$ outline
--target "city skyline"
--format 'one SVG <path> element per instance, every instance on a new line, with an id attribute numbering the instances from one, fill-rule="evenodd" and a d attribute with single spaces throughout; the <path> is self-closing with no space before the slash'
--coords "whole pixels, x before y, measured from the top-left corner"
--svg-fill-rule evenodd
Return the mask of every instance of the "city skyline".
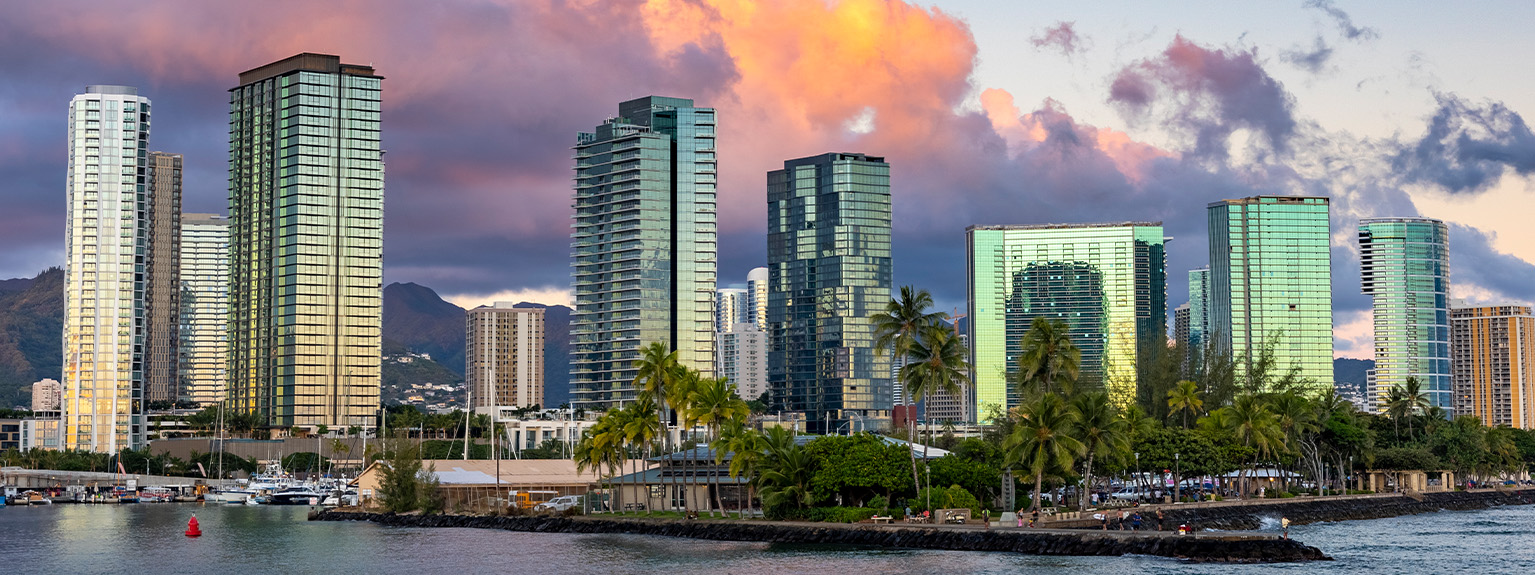
<path id="1" fill-rule="evenodd" d="M 1369 357 L 1369 298 L 1346 283 L 1359 275 L 1350 231 L 1357 217 L 1430 215 L 1447 221 L 1458 241 L 1456 296 L 1483 302 L 1530 301 L 1529 231 L 1489 219 L 1517 210 L 1488 210 L 1488 202 L 1525 201 L 1518 159 L 1531 155 L 1516 143 L 1532 98 L 1515 77 L 1472 82 L 1478 64 L 1448 42 L 1467 34 L 1461 27 L 1441 30 L 1444 40 L 1423 37 L 1421 18 L 1342 4 L 1372 36 L 1340 37 L 1327 13 L 1297 4 L 1213 15 L 1175 6 L 1151 15 L 1143 7 L 1124 7 L 1144 24 L 1124 24 L 1093 10 L 1056 10 L 1031 15 L 971 2 L 806 4 L 836 29 L 878 7 L 870 34 L 882 39 L 862 50 L 833 42 L 836 63 L 803 69 L 759 55 L 776 52 L 751 40 L 753 25 L 727 6 L 698 33 L 673 28 L 654 13 L 537 10 L 539 2 L 519 2 L 518 45 L 536 53 L 572 52 L 544 63 L 499 59 L 476 62 L 517 76 L 546 78 L 541 89 L 510 90 L 515 105 L 464 89 L 467 69 L 434 65 L 457 43 L 430 50 L 409 40 L 371 41 L 399 24 L 381 14 L 363 14 L 323 40 L 301 34 L 264 36 L 253 54 L 209 42 L 209 34 L 241 39 L 264 25 L 314 29 L 277 11 L 255 15 L 238 9 L 182 5 L 179 11 L 201 19 L 198 36 L 132 39 L 146 61 L 115 60 L 60 41 L 36 21 L 76 30 L 90 19 L 44 6 L 21 7 L 8 19 L 4 43 L 16 53 L 35 51 L 44 63 L 77 56 L 80 65 L 0 68 L 21 87 L 11 109 L 26 110 L 103 79 L 139 85 L 177 113 L 160 119 L 161 147 L 188 154 L 188 211 L 214 211 L 222 205 L 225 91 L 228 73 L 302 51 L 358 54 L 414 80 L 408 92 L 383 104 L 401 122 L 384 143 L 401 160 L 391 168 L 390 243 L 385 280 L 431 284 L 460 304 L 509 291 L 531 301 L 566 302 L 562 239 L 567 198 L 563 148 L 546 146 L 637 90 L 708 98 L 744 117 L 721 128 L 722 152 L 739 158 L 721 166 L 720 274 L 731 278 L 762 262 L 760 202 L 750 191 L 775 160 L 852 143 L 892 158 L 911 193 L 895 195 L 897 283 L 930 286 L 945 310 L 963 304 L 962 270 L 955 262 L 965 225 L 1161 218 L 1171 236 L 1191 239 L 1168 246 L 1172 274 L 1198 266 L 1202 218 L 1188 216 L 1188 205 L 1275 190 L 1329 192 L 1341 209 L 1333 230 L 1337 355 Z M 26 276 L 63 260 L 58 245 L 44 241 L 63 219 L 52 180 L 31 174 L 62 161 L 44 120 L 10 116 L 0 172 L 17 184 L 3 192 L 15 218 L 0 236 L 0 276 Z M 598 29 L 643 26 L 622 48 L 594 53 L 539 29 L 554 22 L 577 22 Z M 777 42 L 790 46 L 827 37 L 827 30 L 787 20 L 794 2 L 758 13 L 753 21 L 790 26 Z M 826 71 L 841 74 L 860 89 L 830 99 L 812 90 L 786 90 Z M 1308 148 L 1327 150 L 1352 164 L 1349 178 L 1317 173 Z M 1389 109 L 1377 115 L 1340 113 L 1333 101 L 1358 103 L 1361 93 Z M 1516 23 L 1520 14 L 1487 15 L 1508 6 L 1479 6 L 1455 17 Z M 1460 135 L 1505 155 L 1456 155 Z M 885 74 L 862 64 L 879 58 L 901 61 L 903 76 Z M 585 79 L 551 75 L 576 62 L 598 67 Z M 1008 75 L 1016 67 L 1051 73 L 1022 84 Z M 1066 137 L 1085 144 L 1075 163 L 1063 163 Z M 639 65 L 622 67 L 594 54 L 632 53 Z M 1177 108 L 1180 95 L 1209 100 L 1210 109 Z M 898 57 L 918 48 L 944 57 L 925 61 Z M 1002 36 L 996 14 L 1028 32 Z M 1231 84 L 1217 85 L 1199 69 L 1228 72 Z M 1182 284 L 1168 287 L 1171 305 L 1186 301 Z M 166 53 L 194 53 L 199 57 L 161 65 Z M 1317 39 L 1331 49 L 1305 54 Z"/>

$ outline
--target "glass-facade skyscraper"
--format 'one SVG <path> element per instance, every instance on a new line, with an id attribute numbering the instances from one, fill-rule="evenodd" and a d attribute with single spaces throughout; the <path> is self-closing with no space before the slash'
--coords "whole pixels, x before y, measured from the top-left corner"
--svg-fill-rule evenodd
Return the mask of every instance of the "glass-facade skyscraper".
<path id="1" fill-rule="evenodd" d="M 226 389 L 226 363 L 228 300 L 228 219 L 218 215 L 189 213 L 183 216 L 181 229 L 179 343 L 179 386 L 181 397 L 203 406 L 211 406 L 224 398 Z"/>
<path id="2" fill-rule="evenodd" d="M 85 93 L 74 96 L 69 107 L 65 281 L 65 313 L 63 331 L 63 448 L 113 453 L 125 448 L 139 449 L 146 445 L 144 353 L 146 329 L 144 313 L 145 269 L 149 248 L 149 165 L 150 101 L 130 86 L 87 86 Z"/>
<path id="3" fill-rule="evenodd" d="M 1070 337 L 1081 352 L 1079 385 L 1089 388 L 1102 385 L 1116 404 L 1127 405 L 1136 398 L 1136 369 L 1141 345 L 1166 345 L 1166 295 L 1165 240 L 1161 223 L 1135 223 L 992 226 L 974 226 L 967 229 L 968 289 L 972 373 L 977 415 L 983 421 L 992 410 L 1016 407 L 1023 399 L 1014 382 L 1024 337 L 1036 316 L 1066 322 Z"/>
<path id="4" fill-rule="evenodd" d="M 1210 326 L 1210 270 L 1207 266 L 1188 271 L 1188 289 L 1189 293 L 1188 312 L 1188 334 L 1187 341 L 1190 355 L 1198 357 L 1209 338 Z"/>
<path id="5" fill-rule="evenodd" d="M 692 100 L 652 96 L 620 103 L 618 116 L 577 137 L 572 245 L 574 307 L 570 328 L 571 354 L 570 377 L 573 407 L 602 410 L 635 398 L 635 363 L 642 347 L 658 341 L 677 353 L 679 363 L 710 376 L 714 371 L 714 299 L 717 277 L 717 198 L 716 117 L 714 109 L 695 107 Z"/>
<path id="6" fill-rule="evenodd" d="M 1211 342 L 1239 361 L 1238 378 L 1245 377 L 1247 363 L 1258 358 L 1266 341 L 1275 340 L 1276 378 L 1298 365 L 1301 377 L 1311 380 L 1317 389 L 1333 389 L 1332 295 L 1330 277 L 1329 199 L 1324 197 L 1259 196 L 1210 203 L 1207 210 L 1209 235 Z"/>
<path id="7" fill-rule="evenodd" d="M 1432 405 L 1451 411 L 1455 409 L 1450 354 L 1449 255 L 1446 226 L 1442 221 L 1426 218 L 1367 218 L 1360 221 L 1358 235 L 1361 258 L 1361 287 L 1364 294 L 1372 296 L 1374 336 L 1376 395 L 1366 400 L 1383 413 L 1391 388 L 1405 385 L 1407 377 L 1416 377 Z"/>
<path id="8" fill-rule="evenodd" d="M 304 53 L 239 74 L 240 85 L 230 90 L 229 232 L 230 240 L 228 382 L 232 409 L 258 414 L 271 427 L 372 427 L 379 402 L 384 167 L 380 145 L 380 99 L 382 78 L 369 66 L 343 64 L 337 56 Z"/>
<path id="9" fill-rule="evenodd" d="M 805 413 L 809 431 L 830 434 L 847 425 L 852 430 L 875 430 L 891 417 L 892 401 L 890 354 L 875 351 L 872 316 L 890 302 L 892 277 L 889 166 L 882 158 L 853 153 L 829 153 L 785 162 L 784 169 L 768 172 L 768 321 L 769 344 L 768 377 L 774 399 L 790 411 Z"/>

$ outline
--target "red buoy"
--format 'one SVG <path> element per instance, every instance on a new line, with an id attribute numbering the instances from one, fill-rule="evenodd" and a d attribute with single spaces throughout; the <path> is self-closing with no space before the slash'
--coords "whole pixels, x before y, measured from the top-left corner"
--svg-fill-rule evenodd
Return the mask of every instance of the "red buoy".
<path id="1" fill-rule="evenodd" d="M 188 537 L 198 537 L 202 534 L 200 530 L 198 521 L 194 514 L 189 521 L 187 530 L 184 534 Z"/>

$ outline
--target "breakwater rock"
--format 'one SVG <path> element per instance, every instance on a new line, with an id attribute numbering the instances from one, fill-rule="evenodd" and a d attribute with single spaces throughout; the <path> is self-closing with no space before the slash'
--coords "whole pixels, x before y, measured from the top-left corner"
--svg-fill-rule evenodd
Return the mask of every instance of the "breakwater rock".
<path id="1" fill-rule="evenodd" d="M 1203 534 L 1196 536 L 1180 536 L 1169 533 L 1132 533 L 1055 530 L 953 528 L 932 526 L 819 524 L 754 521 L 729 521 L 583 517 L 502 517 L 446 515 L 403 515 L 329 511 L 311 514 L 312 521 L 367 521 L 388 526 L 481 528 L 543 533 L 660 535 L 698 539 L 778 543 L 823 544 L 971 551 L 1009 552 L 1038 555 L 1113 556 L 1132 554 L 1158 556 L 1209 562 L 1287 562 L 1329 559 L 1318 549 L 1296 541 L 1264 536 Z"/>
<path id="2" fill-rule="evenodd" d="M 1438 492 L 1418 494 L 1415 498 L 1399 494 L 1317 498 L 1306 497 L 1278 500 L 1258 500 L 1250 503 L 1228 502 L 1201 504 L 1148 506 L 1138 509 L 1148 520 L 1158 508 L 1163 511 L 1168 529 L 1184 523 L 1197 529 L 1248 530 L 1261 528 L 1266 520 L 1273 522 L 1284 516 L 1296 524 L 1334 521 L 1378 519 L 1446 510 L 1473 510 L 1512 505 L 1525 505 L 1535 503 L 1535 489 L 1507 491 Z M 1098 522 L 1091 519 L 1050 523 L 1051 527 L 1098 529 Z"/>

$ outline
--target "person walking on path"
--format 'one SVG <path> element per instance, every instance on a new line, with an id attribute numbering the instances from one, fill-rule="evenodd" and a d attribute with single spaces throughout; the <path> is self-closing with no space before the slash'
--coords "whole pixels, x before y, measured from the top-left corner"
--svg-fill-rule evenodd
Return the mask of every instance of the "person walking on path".
<path id="1" fill-rule="evenodd" d="M 1022 528 L 1024 525 L 1025 508 L 1019 508 L 1015 515 L 1016 515 L 1017 523 L 1018 527 Z"/>
<path id="2" fill-rule="evenodd" d="M 1157 531 L 1163 531 L 1164 529 L 1165 516 L 1162 509 L 1157 509 L 1156 515 Z"/>
<path id="3" fill-rule="evenodd" d="M 1280 521 L 1283 533 L 1283 538 L 1287 540 L 1289 527 L 1291 522 L 1287 517 L 1282 516 Z"/>
<path id="4" fill-rule="evenodd" d="M 989 509 L 983 509 L 982 514 L 983 524 L 985 529 L 989 530 L 990 526 L 989 515 Z"/>

